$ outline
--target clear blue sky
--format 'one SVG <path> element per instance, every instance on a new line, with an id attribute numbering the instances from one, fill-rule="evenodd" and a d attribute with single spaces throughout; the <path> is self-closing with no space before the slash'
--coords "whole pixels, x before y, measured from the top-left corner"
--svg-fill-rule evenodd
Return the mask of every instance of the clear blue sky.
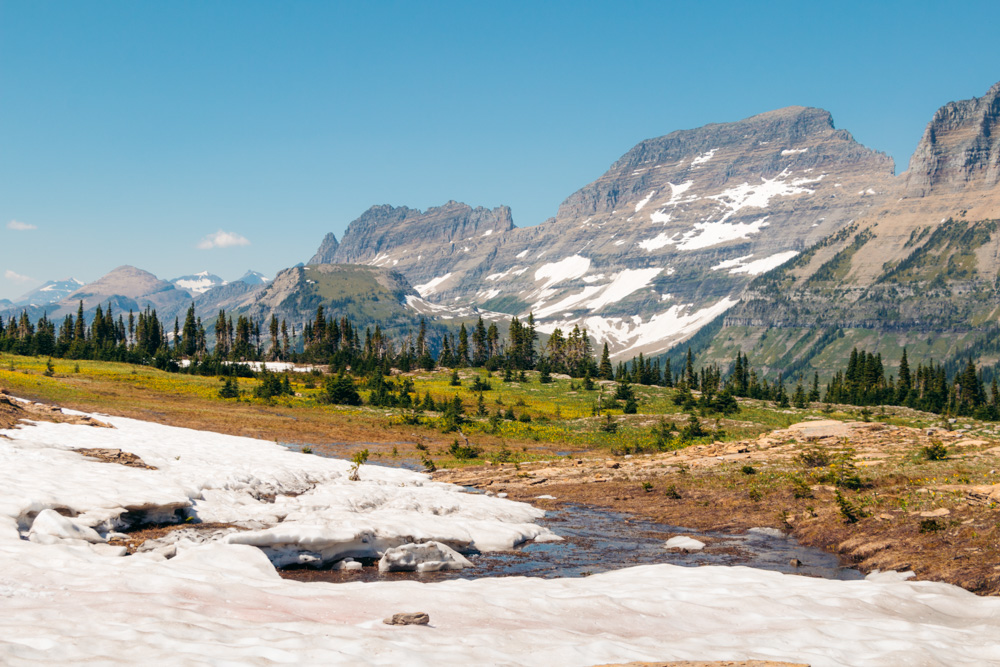
<path id="1" fill-rule="evenodd" d="M 338 233 L 370 205 L 384 203 L 423 208 L 454 199 L 482 206 L 511 205 L 518 226 L 534 225 L 553 215 L 562 199 L 598 176 L 637 141 L 679 129 L 741 118 L 794 103 L 825 108 L 862 143 L 893 155 L 901 172 L 934 110 L 947 101 L 981 95 L 1000 78 L 999 2 L 529 2 L 480 3 L 378 2 L 44 2 L 0 0 L 0 298 L 14 298 L 42 280 L 73 275 L 88 282 L 120 264 L 133 264 L 167 279 L 206 269 L 232 280 L 251 267 L 269 274 L 309 258 L 327 231 Z M 207 236 L 220 230 L 248 244 L 198 249 Z"/>

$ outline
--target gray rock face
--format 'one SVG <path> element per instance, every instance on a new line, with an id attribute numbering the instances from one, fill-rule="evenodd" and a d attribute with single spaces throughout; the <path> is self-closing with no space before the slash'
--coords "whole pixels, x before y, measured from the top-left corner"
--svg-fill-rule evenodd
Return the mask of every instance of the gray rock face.
<path id="1" fill-rule="evenodd" d="M 904 195 L 910 197 L 923 197 L 935 192 L 957 192 L 971 187 L 991 188 L 1000 183 L 1000 83 L 996 83 L 983 97 L 948 103 L 937 111 L 928 126 L 911 160 L 906 176 Z"/>
<path id="2" fill-rule="evenodd" d="M 308 264 L 337 263 L 377 263 L 379 257 L 403 249 L 416 247 L 427 248 L 429 252 L 439 255 L 444 251 L 453 251 L 455 243 L 470 242 L 514 229 L 509 207 L 502 206 L 492 210 L 481 207 L 474 208 L 451 200 L 445 205 L 422 211 L 405 207 L 374 206 L 349 225 L 342 242 L 338 243 L 334 234 L 327 234 L 317 253 Z"/>
<path id="3" fill-rule="evenodd" d="M 533 312 L 543 332 L 581 326 L 620 357 L 661 351 L 686 338 L 734 304 L 748 281 L 838 230 L 883 201 L 894 171 L 891 158 L 857 144 L 848 133 L 834 128 L 829 112 L 792 106 L 733 123 L 711 125 L 641 142 L 620 159 L 602 176 L 566 199 L 554 219 L 532 228 L 514 229 L 507 208 L 488 211 L 454 203 L 422 213 L 403 208 L 375 207 L 353 222 L 332 257 L 322 249 L 316 256 L 336 261 L 390 267 L 403 273 L 423 298 L 410 302 L 427 313 L 440 314 L 449 308 L 474 305 L 483 310 L 523 315 Z"/>

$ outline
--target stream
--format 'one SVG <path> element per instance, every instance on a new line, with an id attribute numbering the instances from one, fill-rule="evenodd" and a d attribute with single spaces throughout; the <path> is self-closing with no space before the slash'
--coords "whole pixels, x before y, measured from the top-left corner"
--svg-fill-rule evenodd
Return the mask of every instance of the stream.
<path id="1" fill-rule="evenodd" d="M 861 579 L 865 575 L 854 569 L 842 567 L 835 556 L 815 548 L 805 547 L 774 529 L 753 529 L 741 535 L 694 531 L 637 519 L 629 515 L 586 505 L 565 504 L 555 511 L 550 511 L 538 522 L 564 538 L 562 542 L 528 543 L 510 551 L 466 554 L 474 568 L 423 573 L 407 572 L 379 573 L 375 559 L 362 560 L 364 566 L 361 570 L 349 571 L 323 569 L 287 568 L 280 571 L 283 577 L 297 580 L 335 582 L 416 580 L 430 582 L 450 579 L 513 576 L 552 577 L 581 577 L 631 566 L 664 563 L 683 566 L 722 565 L 741 565 L 789 573 L 832 579 Z M 707 544 L 703 550 L 688 552 L 664 548 L 665 540 L 677 534 L 689 535 Z M 798 566 L 792 565 L 793 558 L 802 563 Z"/>

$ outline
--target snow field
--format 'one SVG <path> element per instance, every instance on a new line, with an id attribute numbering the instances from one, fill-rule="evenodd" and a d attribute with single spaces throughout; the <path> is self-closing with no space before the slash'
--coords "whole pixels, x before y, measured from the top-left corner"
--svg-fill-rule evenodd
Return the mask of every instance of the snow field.
<path id="1" fill-rule="evenodd" d="M 0 662 L 13 665 L 45 663 L 450 665 L 455 664 L 582 665 L 633 661 L 755 659 L 805 661 L 815 665 L 979 665 L 1000 662 L 1000 599 L 978 597 L 951 585 L 907 581 L 891 572 L 861 581 L 829 581 L 740 567 L 643 566 L 575 579 L 496 578 L 423 584 L 417 581 L 337 584 L 305 583 L 280 579 L 264 551 L 248 544 L 318 546 L 352 543 L 354 549 L 401 537 L 412 541 L 386 552 L 386 567 L 451 567 L 462 562 L 450 548 L 467 538 L 483 549 L 531 536 L 553 537 L 532 523 L 543 512 L 524 504 L 468 493 L 408 471 L 362 466 L 360 483 L 347 481 L 349 463 L 293 453 L 273 443 L 102 416 L 116 429 L 45 423 L 4 431 L 0 449 Z M 126 508 L 169 512 L 175 505 L 204 519 L 234 521 L 250 528 L 201 543 L 177 541 L 174 558 L 151 552 L 116 558 L 100 536 Z M 159 470 L 137 469 L 85 459 L 70 448 L 111 446 L 135 453 Z M 396 612 L 428 612 L 429 627 L 389 627 L 380 621 Z M 416 541 L 417 534 L 443 538 Z"/>

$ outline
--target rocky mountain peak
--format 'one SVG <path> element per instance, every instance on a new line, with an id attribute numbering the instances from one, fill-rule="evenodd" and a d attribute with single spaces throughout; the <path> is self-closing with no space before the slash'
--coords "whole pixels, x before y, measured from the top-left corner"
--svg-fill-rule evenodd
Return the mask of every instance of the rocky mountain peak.
<path id="1" fill-rule="evenodd" d="M 981 190 L 991 188 L 1000 183 L 1000 83 L 996 83 L 982 97 L 948 103 L 940 108 L 927 126 L 909 165 L 905 178 L 904 195 L 908 197 L 922 197 L 934 193 L 953 193 L 968 190 Z"/>
<path id="2" fill-rule="evenodd" d="M 328 234 L 316 255 L 310 260 L 310 264 L 335 263 L 380 264 L 379 258 L 385 259 L 394 251 L 411 249 L 417 245 L 451 245 L 463 242 L 473 242 L 514 229 L 510 208 L 502 205 L 493 209 L 471 206 L 455 201 L 450 201 L 443 205 L 422 210 L 386 205 L 373 206 L 349 224 L 342 240 L 338 245 L 333 234 Z"/>
<path id="3" fill-rule="evenodd" d="M 339 243 L 334 233 L 330 232 L 324 237 L 315 255 L 310 259 L 309 264 L 324 264 L 335 263 L 335 256 L 339 247 Z"/>

